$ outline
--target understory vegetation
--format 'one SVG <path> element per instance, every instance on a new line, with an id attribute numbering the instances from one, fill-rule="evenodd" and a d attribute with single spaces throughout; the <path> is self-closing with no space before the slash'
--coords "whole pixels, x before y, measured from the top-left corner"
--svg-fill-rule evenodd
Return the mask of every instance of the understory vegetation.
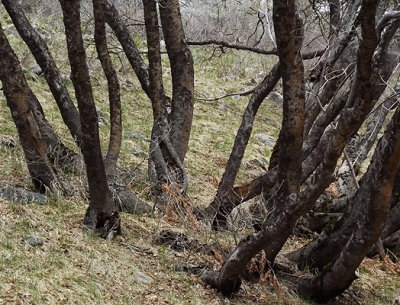
<path id="1" fill-rule="evenodd" d="M 301 280 L 326 274 L 331 266 L 302 266 L 300 260 L 290 263 L 284 255 L 272 258 L 274 269 L 263 250 L 253 257 L 240 274 L 244 280 L 226 293 L 211 280 L 202 278 L 202 274 L 222 269 L 232 257 L 233 250 L 263 231 L 257 227 L 265 224 L 272 212 L 253 210 L 270 203 L 270 199 L 279 192 L 284 182 L 235 207 L 222 228 L 214 228 L 214 213 L 209 220 L 203 214 L 214 200 L 229 159 L 242 118 L 254 89 L 278 64 L 276 42 L 264 41 L 272 34 L 264 33 L 251 16 L 261 17 L 249 9 L 243 16 L 247 26 L 241 30 L 251 35 L 230 36 L 229 27 L 240 27 L 241 21 L 228 21 L 229 14 L 222 9 L 208 15 L 195 9 L 191 1 L 181 1 L 185 30 L 189 40 L 203 40 L 219 31 L 234 44 L 274 50 L 272 56 L 211 43 L 200 46 L 193 43 L 190 47 L 194 70 L 193 120 L 191 124 L 190 138 L 183 164 L 189 187 L 178 197 L 172 183 L 162 188 L 167 203 L 160 209 L 154 189 L 155 183 L 150 170 L 154 132 L 154 102 L 145 91 L 118 41 L 113 35 L 110 27 L 106 28 L 111 60 L 119 79 L 122 114 L 122 141 L 115 175 L 107 183 L 123 186 L 151 209 L 135 214 L 122 212 L 118 214 L 121 231 L 115 236 L 102 236 L 81 222 L 91 199 L 85 167 L 80 163 L 58 173 L 60 188 L 46 189 L 44 202 L 21 202 L 16 198 L 8 200 L 4 194 L 9 186 L 36 191 L 5 94 L 0 95 L 0 304 L 283 304 L 315 304 L 315 294 L 298 293 Z M 281 79 L 261 104 L 257 113 L 249 140 L 234 185 L 241 187 L 274 170 L 278 137 L 282 135 L 282 122 L 285 114 L 282 95 L 285 85 Z M 370 304 L 392 304 L 400 295 L 400 265 L 398 255 L 388 250 L 384 258 L 374 254 L 364 258 L 356 272 L 360 276 L 342 293 L 326 302 L 331 305 Z M 65 145 L 79 155 L 80 150 L 63 119 L 45 78 L 33 55 L 16 30 L 9 14 L 0 4 L 0 23 L 11 46 L 17 56 L 29 86 L 41 104 L 47 120 Z M 111 123 L 108 85 L 96 48 L 91 1 L 83 1 L 81 27 L 98 121 L 100 143 L 104 159 L 109 145 Z M 60 75 L 76 107 L 79 102 L 76 97 L 66 42 L 61 8 L 50 5 L 50 11 L 42 10 L 39 5 L 25 6 L 29 21 L 45 41 L 60 71 Z M 308 227 L 308 217 L 294 222 L 291 232 L 280 253 L 293 254 L 341 222 L 332 218 L 314 231 Z M 151 56 L 147 49 L 146 32 L 138 0 L 130 8 L 122 1 L 110 1 L 122 8 L 135 30 L 132 37 L 142 56 L 145 64 L 151 66 Z M 162 99 L 173 96 L 171 63 L 163 39 L 161 45 L 162 75 L 165 94 Z M 396 89 L 400 70 L 398 65 L 387 79 L 387 88 L 379 101 L 388 100 Z M 338 182 L 333 182 L 325 191 L 317 203 L 338 199 Z M 357 170 L 357 176 L 366 173 L 372 157 L 373 148 Z M 315 71 L 320 59 L 312 57 L 303 61 L 306 71 Z M 201 32 L 196 28 L 206 19 L 218 19 L 219 27 L 205 26 Z M 298 194 L 313 183 L 311 172 L 298 186 Z M 387 126 L 397 106 L 393 102 L 383 123 Z M 311 41 L 307 35 L 304 44 L 314 51 L 319 42 Z M 169 159 L 168 169 L 178 182 L 180 178 Z M 360 129 L 360 134 L 367 133 L 369 122 L 367 118 Z M 338 159 L 336 170 L 346 160 L 346 153 Z M 253 221 L 256 213 L 261 214 L 262 224 Z M 346 88 L 338 87 L 336 95 L 345 95 Z M 349 208 L 339 213 L 350 215 Z M 383 128 L 376 137 L 384 135 Z"/>

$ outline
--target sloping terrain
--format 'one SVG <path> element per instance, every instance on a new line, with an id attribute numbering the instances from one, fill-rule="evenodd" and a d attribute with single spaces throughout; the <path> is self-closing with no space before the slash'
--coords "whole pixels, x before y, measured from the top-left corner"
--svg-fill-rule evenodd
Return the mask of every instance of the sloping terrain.
<path id="1" fill-rule="evenodd" d="M 237 296 L 228 300 L 207 287 L 194 275 L 176 270 L 176 266 L 183 263 L 220 266 L 225 251 L 229 251 L 245 232 L 236 227 L 229 233 L 211 233 L 205 225 L 189 219 L 180 219 L 157 215 L 137 215 L 122 214 L 123 235 L 110 241 L 82 231 L 82 220 L 87 204 L 85 197 L 85 180 L 82 173 L 69 173 L 63 178 L 75 188 L 70 198 L 51 193 L 45 205 L 33 204 L 24 205 L 0 199 L 0 304 L 263 304 L 309 304 L 284 286 L 285 282 L 271 273 L 265 275 L 260 283 L 245 283 Z M 220 57 L 211 57 L 206 51 L 193 49 L 196 73 L 195 77 L 196 97 L 193 127 L 189 150 L 185 163 L 190 180 L 188 204 L 194 206 L 205 206 L 211 202 L 227 161 L 242 114 L 247 102 L 247 97 L 231 97 L 215 101 L 200 100 L 251 89 L 272 66 L 275 60 L 245 53 L 229 52 Z M 142 200 L 148 200 L 149 184 L 147 177 L 147 153 L 152 121 L 151 105 L 124 58 L 114 57 L 122 88 L 124 132 L 122 152 L 119 165 L 126 170 L 125 182 Z M 395 296 L 400 295 L 400 267 L 387 261 L 383 262 L 367 259 L 361 266 L 361 277 L 346 294 L 330 304 L 392 304 Z M 239 177 L 240 182 L 261 174 L 272 149 L 271 142 L 277 138 L 280 125 L 280 106 L 267 99 L 259 113 Z M 10 185 L 29 189 L 31 184 L 22 153 L 5 99 L 0 94 L 0 187 Z M 47 118 L 66 144 L 73 148 L 73 142 L 61 118 L 44 79 L 33 71 L 35 62 L 11 25 L 8 25 L 8 36 L 22 63 L 31 87 L 41 102 Z M 102 147 L 107 148 L 109 127 L 106 83 L 93 45 L 87 44 L 94 94 L 99 111 Z M 182 232 L 200 244 L 212 245 L 214 251 L 176 250 L 156 242 L 157 233 L 166 229 Z M 56 26 L 34 20 L 49 36 L 49 45 L 59 64 L 69 89 L 71 88 L 62 30 Z M 170 94 L 168 62 L 164 58 L 167 95 Z M 297 248 L 305 241 L 296 237 L 286 247 Z M 31 236 L 40 237 L 42 245 L 30 245 Z M 3 22 L 9 20 L 3 15 Z"/>

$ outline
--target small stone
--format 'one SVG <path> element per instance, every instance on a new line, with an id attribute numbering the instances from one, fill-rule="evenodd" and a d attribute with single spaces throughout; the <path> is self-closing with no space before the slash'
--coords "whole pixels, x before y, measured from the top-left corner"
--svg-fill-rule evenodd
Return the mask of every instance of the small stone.
<path id="1" fill-rule="evenodd" d="M 137 282 L 144 284 L 149 284 L 153 282 L 153 279 L 145 274 L 139 271 L 137 271 L 136 274 L 136 278 Z"/>
<path id="2" fill-rule="evenodd" d="M 273 101 L 276 105 L 281 106 L 283 105 L 283 97 L 280 93 L 276 91 L 272 91 L 267 97 L 269 100 Z"/>
<path id="3" fill-rule="evenodd" d="M 13 149 L 18 145 L 19 141 L 18 139 L 14 138 L 8 138 L 10 139 L 5 139 L 0 141 L 0 145 L 3 146 L 8 149 Z"/>
<path id="4" fill-rule="evenodd" d="M 32 73 L 37 75 L 38 76 L 42 75 L 43 72 L 41 68 L 38 64 L 34 64 L 30 66 L 29 69 Z"/>
<path id="5" fill-rule="evenodd" d="M 269 135 L 261 134 L 257 134 L 255 135 L 258 141 L 262 143 L 267 145 L 269 147 L 273 148 L 275 146 L 276 142 L 276 140 L 270 136 Z"/>
<path id="6" fill-rule="evenodd" d="M 400 296 L 397 296 L 394 300 L 394 301 L 393 305 L 400 305 Z"/>
<path id="7" fill-rule="evenodd" d="M 35 247 L 36 246 L 42 246 L 44 242 L 42 238 L 37 236 L 27 236 L 23 238 L 23 242 L 30 245 Z"/>

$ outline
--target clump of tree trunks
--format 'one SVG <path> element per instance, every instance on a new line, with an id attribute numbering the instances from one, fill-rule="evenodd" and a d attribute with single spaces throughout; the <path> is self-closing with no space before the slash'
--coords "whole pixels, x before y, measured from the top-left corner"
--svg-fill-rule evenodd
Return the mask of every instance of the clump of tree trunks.
<path id="1" fill-rule="evenodd" d="M 327 42 L 324 50 L 302 51 L 305 37 L 304 26 L 296 0 L 274 1 L 270 33 L 274 43 L 274 50 L 265 50 L 218 41 L 190 42 L 191 45 L 217 44 L 224 47 L 257 52 L 266 56 L 278 56 L 279 61 L 253 90 L 240 124 L 226 168 L 213 201 L 198 217 L 210 222 L 212 230 L 227 230 L 230 212 L 239 205 L 257 196 L 262 200 L 254 211 L 254 232 L 240 241 L 227 258 L 220 270 L 196 272 L 206 284 L 229 296 L 238 291 L 244 278 L 249 278 L 248 267 L 254 257 L 263 257 L 262 268 L 282 268 L 282 260 L 294 266 L 291 271 L 308 268 L 316 272 L 292 278 L 296 292 L 305 298 L 323 302 L 333 298 L 347 289 L 357 277 L 357 269 L 365 256 L 385 255 L 385 250 L 399 251 L 400 221 L 400 111 L 398 104 L 400 81 L 399 75 L 391 96 L 382 98 L 398 62 L 398 29 L 400 25 L 400 10 L 392 2 L 372 0 L 353 1 L 345 6 L 338 0 L 329 0 L 329 20 L 321 30 Z M 85 165 L 89 194 L 89 205 L 83 221 L 84 227 L 89 230 L 99 230 L 105 238 L 111 238 L 122 233 L 119 210 L 141 213 L 151 212 L 150 206 L 142 202 L 119 181 L 117 164 L 122 142 L 122 121 L 120 87 L 108 47 L 106 23 L 119 41 L 126 56 L 152 106 L 153 118 L 148 166 L 154 199 L 161 210 L 167 210 L 167 206 L 183 203 L 189 183 L 184 165 L 193 119 L 194 79 L 193 59 L 186 39 L 178 0 L 142 0 L 147 43 L 148 67 L 143 59 L 126 24 L 115 6 L 106 0 L 93 0 L 94 40 L 99 59 L 107 81 L 110 110 L 110 141 L 104 159 L 100 145 L 98 121 L 81 30 L 80 0 L 60 0 L 72 81 L 78 109 L 74 105 L 46 43 L 28 21 L 18 1 L 1 0 L 17 29 L 41 68 L 64 121 L 82 154 Z M 41 192 L 69 189 L 61 178 L 63 168 L 80 163 L 81 157 L 63 144 L 46 119 L 40 103 L 29 87 L 19 62 L 0 24 L 0 78 L 3 92 L 17 129 L 35 190 Z M 265 174 L 243 185 L 234 186 L 251 134 L 258 109 L 280 80 L 282 82 L 283 102 L 281 131 Z M 281 253 L 282 247 L 295 231 L 318 233 L 315 239 L 292 253 Z M 160 45 L 162 33 L 172 73 L 172 97 L 165 96 Z M 310 71 L 304 70 L 307 59 L 318 60 Z M 366 172 L 360 168 L 374 147 Z M 179 235 L 183 249 L 188 245 L 188 237 Z M 311 7 L 309 12 L 319 16 L 317 8 Z M 164 233 L 164 239 L 171 239 L 170 232 Z M 264 216 L 258 211 L 268 211 Z"/>

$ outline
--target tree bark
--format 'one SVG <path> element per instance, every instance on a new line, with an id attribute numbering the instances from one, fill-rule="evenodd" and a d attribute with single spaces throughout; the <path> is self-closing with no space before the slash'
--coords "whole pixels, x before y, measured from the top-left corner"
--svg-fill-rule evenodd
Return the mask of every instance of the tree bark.
<path id="1" fill-rule="evenodd" d="M 72 136 L 80 148 L 81 140 L 81 132 L 79 118 L 79 114 L 75 106 L 72 101 L 70 96 L 54 60 L 44 40 L 43 39 L 32 26 L 25 16 L 23 9 L 19 2 L 14 0 L 1 0 L 11 18 L 13 23 L 21 37 L 27 45 L 41 68 L 51 91 L 60 110 L 64 122 L 67 126 Z"/>
<path id="2" fill-rule="evenodd" d="M 143 0 L 145 22 L 148 48 L 149 65 L 150 97 L 153 109 L 153 119 L 152 140 L 150 146 L 150 151 L 149 170 L 150 176 L 155 183 L 153 190 L 156 196 L 156 200 L 160 203 L 159 207 L 165 209 L 167 203 L 171 203 L 173 198 L 179 198 L 186 193 L 188 183 L 185 169 L 172 141 L 170 133 L 171 127 L 168 117 L 168 112 L 166 106 L 166 99 L 163 86 L 162 69 L 160 46 L 160 37 L 158 20 L 157 5 L 156 1 L 152 0 Z M 156 175 L 153 175 L 153 167 Z"/>
<path id="3" fill-rule="evenodd" d="M 134 71 L 145 93 L 150 97 L 151 93 L 150 88 L 149 78 L 149 74 L 148 69 L 140 54 L 128 28 L 116 9 L 114 5 L 107 0 L 103 0 L 104 8 L 104 15 L 106 23 L 112 28 L 126 55 L 130 64 Z"/>
<path id="4" fill-rule="evenodd" d="M 226 168 L 221 181 L 219 185 L 217 193 L 213 201 L 204 212 L 207 218 L 213 218 L 212 227 L 215 231 L 220 228 L 226 228 L 227 222 L 226 218 L 236 205 L 233 196 L 237 195 L 241 198 L 241 194 L 247 194 L 244 192 L 232 191 L 233 186 L 252 131 L 255 117 L 261 104 L 265 98 L 274 88 L 281 77 L 281 73 L 279 64 L 276 64 L 270 72 L 264 79 L 255 89 L 250 99 L 242 118 L 241 124 L 235 138 L 235 140 Z M 247 189 L 248 194 L 250 194 Z"/>
<path id="5" fill-rule="evenodd" d="M 95 23 L 95 42 L 98 56 L 108 83 L 109 104 L 110 110 L 110 139 L 107 154 L 104 162 L 107 175 L 111 176 L 115 176 L 117 163 L 121 147 L 122 137 L 122 121 L 121 110 L 120 87 L 116 71 L 113 67 L 110 55 L 108 51 L 105 24 L 104 19 L 105 5 L 103 0 L 93 0 L 93 7 Z"/>
<path id="6" fill-rule="evenodd" d="M 194 81 L 194 74 L 193 59 L 185 37 L 178 0 L 169 0 L 171 1 L 161 0 L 159 6 L 160 15 L 164 37 L 171 68 L 173 90 L 172 99 L 172 108 L 169 116 L 169 120 L 171 127 L 171 132 L 170 134 L 171 142 L 182 163 L 187 152 L 192 123 L 193 113 Z"/>
<path id="7" fill-rule="evenodd" d="M 240 286 L 240 275 L 253 256 L 264 248 L 268 261 L 273 262 L 276 255 L 290 234 L 294 224 L 293 219 L 288 219 L 281 215 L 288 215 L 286 211 L 291 211 L 296 204 L 300 185 L 302 156 L 301 156 L 304 121 L 305 92 L 304 87 L 304 72 L 300 52 L 303 35 L 301 22 L 296 11 L 295 0 L 284 3 L 274 0 L 274 12 L 273 17 L 282 75 L 283 94 L 284 100 L 282 127 L 287 133 L 281 137 L 279 164 L 277 176 L 279 185 L 276 196 L 272 199 L 275 203 L 277 219 L 268 218 L 260 232 L 253 234 L 242 240 L 226 261 L 220 272 L 203 272 L 202 279 L 213 287 L 228 295 L 238 290 Z"/>
<path id="8" fill-rule="evenodd" d="M 47 155 L 47 145 L 43 138 L 42 131 L 37 121 L 36 113 L 33 104 L 38 102 L 35 96 L 29 87 L 24 76 L 17 57 L 10 45 L 0 24 L 0 79 L 2 83 L 4 93 L 20 138 L 22 147 L 24 152 L 28 168 L 30 174 L 36 191 L 43 193 L 48 189 L 52 190 L 54 186 L 53 184 L 57 182 L 57 176 Z"/>
<path id="9" fill-rule="evenodd" d="M 352 219 L 346 219 L 345 222 L 355 223 L 354 231 L 337 258 L 331 264 L 325 271 L 311 282 L 308 280 L 299 285 L 300 294 L 306 292 L 306 295 L 319 301 L 325 301 L 339 294 L 346 289 L 354 280 L 354 274 L 363 259 L 367 254 L 370 248 L 375 244 L 379 237 L 389 208 L 389 201 L 392 191 L 394 180 L 400 166 L 400 109 L 398 108 L 393 118 L 384 135 L 379 142 L 369 167 L 360 184 L 360 189 L 355 197 L 353 205 L 358 207 L 358 213 L 354 213 Z"/>
<path id="10" fill-rule="evenodd" d="M 83 223 L 89 230 L 102 229 L 108 237 L 120 232 L 120 221 L 117 207 L 113 204 L 110 191 L 107 182 L 105 170 L 100 146 L 98 125 L 98 121 L 86 59 L 81 30 L 80 13 L 80 0 L 60 0 L 63 14 L 67 43 L 68 55 L 71 66 L 72 78 L 79 109 L 82 134 L 82 152 L 84 157 L 89 187 L 90 201 Z"/>

